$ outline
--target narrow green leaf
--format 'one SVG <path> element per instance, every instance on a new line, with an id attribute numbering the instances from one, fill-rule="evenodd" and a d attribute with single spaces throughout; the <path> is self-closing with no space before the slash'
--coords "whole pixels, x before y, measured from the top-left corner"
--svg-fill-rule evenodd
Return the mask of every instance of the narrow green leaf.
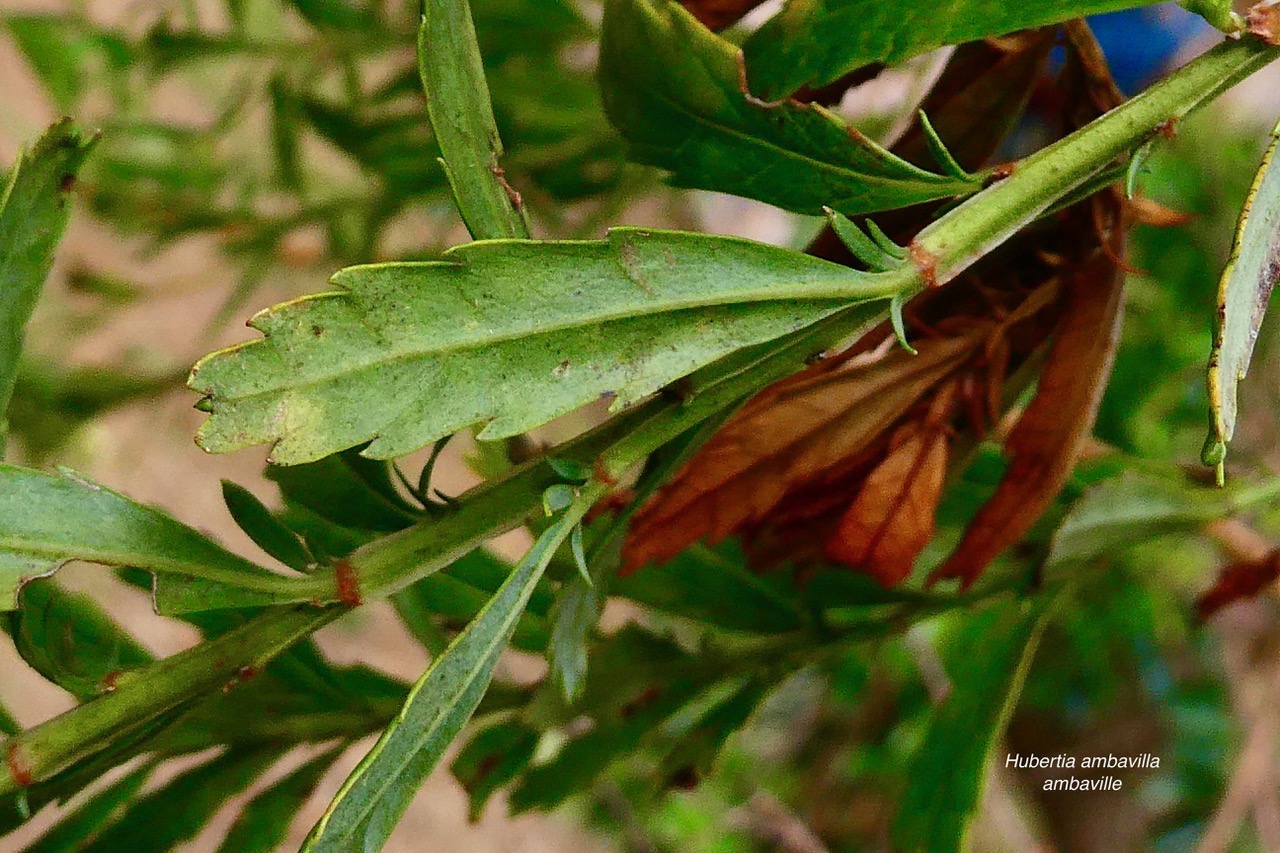
<path id="1" fill-rule="evenodd" d="M 17 46 L 59 110 L 70 111 L 84 91 L 84 82 L 89 70 L 88 63 L 94 48 L 93 41 L 80 22 L 67 18 L 43 15 L 16 14 L 4 16 L 3 23 L 12 35 Z"/>
<path id="2" fill-rule="evenodd" d="M 1181 0 L 1181 6 L 1205 18 L 1209 23 L 1223 32 L 1230 34 L 1239 34 L 1243 27 L 1243 18 L 1234 11 L 1232 0 Z"/>
<path id="3" fill-rule="evenodd" d="M 632 516 L 658 488 L 665 484 L 724 423 L 731 413 L 731 407 L 700 424 L 652 453 L 635 485 L 635 494 L 628 507 L 617 514 L 593 540 L 590 557 L 578 553 L 580 544 L 571 539 L 580 574 L 564 585 L 557 596 L 552 616 L 551 637 L 546 653 L 551 672 L 551 680 L 560 688 L 562 696 L 570 702 L 577 700 L 585 686 L 588 666 L 588 646 L 594 629 L 603 611 L 611 582 L 620 563 L 622 542 Z M 590 469 L 577 472 L 589 476 Z M 581 526 L 575 530 L 575 535 L 581 533 Z"/>
<path id="4" fill-rule="evenodd" d="M 873 63 L 894 64 L 944 45 L 964 43 L 1075 18 L 1149 4 L 1156 0 L 1026 0 L 1009 3 L 992 3 L 987 0 L 941 0 L 929 3 L 885 2 L 881 0 L 789 0 L 783 9 L 748 38 L 744 46 L 751 91 L 764 98 L 787 97 L 805 85 L 817 88 L 833 82 L 845 74 Z"/>
<path id="5" fill-rule="evenodd" d="M 1280 166 L 1272 167 L 1276 151 L 1280 144 L 1280 125 L 1277 125 L 1242 210 L 1233 247 L 1219 286 L 1217 316 L 1208 372 L 1208 388 L 1213 414 L 1206 463 L 1215 465 L 1221 482 L 1226 444 L 1232 439 L 1237 419 L 1237 385 L 1246 375 L 1261 324 L 1280 270 Z"/>
<path id="6" fill-rule="evenodd" d="M 847 303 L 886 299 L 912 283 L 909 276 L 866 274 L 795 252 L 735 238 L 617 228 L 606 241 L 569 242 L 485 241 L 455 247 L 439 262 L 371 265 L 344 270 L 333 281 L 344 290 L 297 300 L 259 314 L 251 323 L 267 337 L 207 356 L 192 370 L 191 387 L 208 396 L 212 413 L 197 435 L 201 446 L 216 453 L 274 441 L 273 459 L 282 465 L 305 462 L 373 439 L 363 454 L 381 459 L 403 454 L 467 426 L 488 421 L 479 437 L 494 440 L 523 432 L 609 392 L 617 409 L 736 349 L 775 338 L 815 322 Z"/>
<path id="7" fill-rule="evenodd" d="M 95 136 L 85 134 L 70 119 L 63 119 L 51 127 L 29 150 L 24 152 L 10 172 L 7 184 L 0 198 L 0 454 L 3 454 L 7 425 L 6 413 L 15 384 L 26 324 L 33 310 L 51 266 L 56 245 L 61 237 L 70 213 L 70 195 L 80 166 L 96 141 Z M 0 579 L 0 597 L 7 598 L 4 581 Z"/>
<path id="8" fill-rule="evenodd" d="M 222 480 L 222 491 L 224 502 L 237 525 L 266 553 L 288 566 L 299 571 L 306 571 L 314 561 L 294 532 L 280 521 L 248 490 L 230 481 Z"/>
<path id="9" fill-rule="evenodd" d="M 1233 510 L 1230 494 L 1206 488 L 1198 488 L 1163 478 L 1126 471 L 1090 488 L 1072 505 L 1052 538 L 1046 563 L 1051 566 L 1061 566 L 1113 555 L 1123 548 L 1172 531 L 1197 528 L 1212 520 L 1229 515 Z"/>
<path id="10" fill-rule="evenodd" d="M 219 848 L 219 853 L 270 853 L 280 848 L 286 840 L 293 821 L 342 749 L 336 749 L 323 752 L 254 797 L 243 809 Z"/>
<path id="11" fill-rule="evenodd" d="M 353 849 L 377 850 L 384 844 L 420 786 L 478 706 L 490 682 L 494 668 L 548 562 L 598 494 L 580 500 L 544 531 L 491 601 L 432 664 L 413 689 L 399 715 L 349 777 L 304 844 L 303 851 L 344 853 Z"/>
<path id="12" fill-rule="evenodd" d="M 134 799 L 154 770 L 154 764 L 146 764 L 115 782 L 64 817 L 44 834 L 25 848 L 23 853 L 74 853 L 89 849 L 102 829 L 114 820 L 125 807 Z"/>
<path id="13" fill-rule="evenodd" d="M 16 607 L 16 595 L 24 580 L 50 572 L 68 560 L 76 559 L 116 566 L 131 566 L 166 575 L 211 582 L 267 596 L 305 596 L 316 591 L 309 579 L 279 576 L 222 548 L 201 534 L 158 511 L 65 470 L 60 477 L 15 466 L 0 464 L 0 611 Z"/>
<path id="14" fill-rule="evenodd" d="M 474 239 L 527 238 L 529 234 L 518 195 L 506 181 L 500 163 L 503 151 L 491 104 L 476 34 L 467 0 L 425 0 L 418 36 L 419 73 L 427 98 L 428 113 L 458 208 Z"/>
<path id="15" fill-rule="evenodd" d="M 631 756 L 647 738 L 654 735 L 662 724 L 695 698 L 701 685 L 682 678 L 666 684 L 665 676 L 661 682 L 648 689 L 620 714 L 613 716 L 598 716 L 593 727 L 584 734 L 568 742 L 554 758 L 527 771 L 510 795 L 512 811 L 549 810 L 558 806 L 570 797 L 588 790 L 593 782 L 615 762 Z"/>
<path id="16" fill-rule="evenodd" d="M 266 477 L 276 483 L 287 502 L 305 507 L 325 519 L 344 528 L 381 533 L 399 531 L 415 522 L 416 516 L 398 496 L 390 479 L 385 462 L 366 459 L 353 451 L 324 457 L 309 464 L 285 467 L 268 466 Z"/>
<path id="17" fill-rule="evenodd" d="M 513 780 L 532 761 L 539 739 L 537 733 L 517 722 L 505 721 L 482 729 L 473 736 L 451 764 L 451 772 L 466 791 L 469 799 L 469 816 L 473 822 L 480 818 L 487 802 L 494 793 Z"/>
<path id="18" fill-rule="evenodd" d="M 630 156 L 637 161 L 670 170 L 675 185 L 734 193 L 802 213 L 821 215 L 824 204 L 849 216 L 973 192 L 980 187 L 980 179 L 965 180 L 925 170 L 899 159 L 818 105 L 766 104 L 748 97 L 742 86 L 739 48 L 708 31 L 679 5 L 669 0 L 607 0 L 601 40 L 600 78 L 606 113 L 630 144 Z M 808 51 L 833 41 L 828 33 L 806 45 Z"/>
<path id="19" fill-rule="evenodd" d="M 711 771 L 728 738 L 743 727 L 772 687 L 772 682 L 760 679 L 738 679 L 725 682 L 712 688 L 698 712 L 668 753 L 662 757 L 660 770 L 664 783 L 676 776 L 687 776 L 691 771 L 697 776 Z"/>
<path id="20" fill-rule="evenodd" d="M 136 802 L 95 841 L 95 850 L 127 850 L 136 853 L 166 853 L 195 837 L 228 800 L 246 789 L 276 761 L 280 753 L 276 751 L 247 753 L 229 750 L 209 761 L 183 773 Z"/>
<path id="21" fill-rule="evenodd" d="M 873 271 L 886 271 L 892 269 L 901 263 L 899 258 L 886 252 L 876 241 L 872 239 L 854 222 L 839 212 L 824 206 L 824 212 L 834 232 L 855 257 Z"/>
<path id="22" fill-rule="evenodd" d="M 511 567 L 480 548 L 464 556 L 442 571 L 431 574 L 391 597 L 392 602 L 401 618 L 419 640 L 436 654 L 447 645 L 444 629 L 466 624 L 477 615 L 506 579 Z M 511 645 L 522 650 L 540 652 L 546 645 L 548 638 L 546 615 L 550 606 L 550 592 L 539 587 L 534 593 L 512 636 Z"/>
<path id="23" fill-rule="evenodd" d="M 556 599 L 549 639 L 546 649 L 552 677 L 564 697 L 571 701 L 580 695 L 585 684 L 588 666 L 588 640 L 603 611 L 606 595 L 602 586 L 579 574 L 568 582 L 560 591 Z"/>
<path id="24" fill-rule="evenodd" d="M 985 786 L 989 758 L 1011 716 L 1051 608 L 1044 603 L 1029 606 L 1017 601 L 992 607 L 968 619 L 955 643 L 946 669 L 952 684 L 946 699 L 937 708 L 906 777 L 908 781 L 892 831 L 893 849 L 907 851 L 959 851 L 965 849 L 965 838 Z"/>

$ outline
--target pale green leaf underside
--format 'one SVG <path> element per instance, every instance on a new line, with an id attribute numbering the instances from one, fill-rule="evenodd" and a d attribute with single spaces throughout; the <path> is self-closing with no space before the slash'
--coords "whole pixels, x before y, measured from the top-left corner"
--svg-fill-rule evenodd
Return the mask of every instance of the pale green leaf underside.
<path id="1" fill-rule="evenodd" d="M 160 512 L 77 476 L 45 474 L 20 467 L 0 464 L 0 611 L 15 608 L 18 589 L 25 580 L 52 571 L 66 561 L 75 559 L 117 566 L 131 566 L 157 572 L 210 580 L 233 586 L 266 591 L 285 588 L 290 580 L 272 573 L 221 548 L 198 532 Z"/>
<path id="2" fill-rule="evenodd" d="M 1197 488 L 1169 480 L 1129 471 L 1091 487 L 1073 504 L 1053 537 L 1046 563 L 1055 567 L 1116 554 L 1117 550 L 1173 530 L 1194 528 L 1232 513 L 1231 496 L 1222 491 Z"/>
<path id="3" fill-rule="evenodd" d="M 211 415 L 197 435 L 201 446 L 216 453 L 274 441 L 273 460 L 282 464 L 303 463 L 370 440 L 366 455 L 382 459 L 410 452 L 459 429 L 487 421 L 481 437 L 492 440 L 526 431 L 607 393 L 616 395 L 616 406 L 627 404 L 736 349 L 777 337 L 809 324 L 852 301 L 887 298 L 903 286 L 901 276 L 863 273 L 795 252 L 739 239 L 673 232 L 617 229 L 605 241 L 545 242 L 518 240 L 483 241 L 456 247 L 437 262 L 371 265 L 342 270 L 333 281 L 344 290 L 300 299 L 261 313 L 251 322 L 266 338 L 207 356 L 193 369 L 190 386 L 206 396 Z"/>
<path id="4" fill-rule="evenodd" d="M 1208 387 L 1213 414 L 1211 443 L 1217 443 L 1222 452 L 1233 435 L 1237 418 L 1237 385 L 1246 375 L 1256 340 L 1273 288 L 1280 273 L 1280 167 L 1275 166 L 1275 153 L 1280 140 L 1277 135 L 1267 150 L 1241 215 L 1233 249 L 1219 285 L 1217 321 L 1214 345 L 1209 364 Z M 1221 452 L 1215 462 L 1221 463 Z"/>
<path id="5" fill-rule="evenodd" d="M 600 76 L 605 107 L 610 119 L 628 141 L 632 159 L 672 171 L 673 184 L 737 194 L 801 213 L 822 216 L 824 204 L 849 216 L 968 193 L 979 188 L 980 178 L 965 180 L 926 171 L 898 158 L 844 124 L 838 117 L 820 107 L 785 103 L 772 106 L 750 102 L 741 89 L 738 48 L 708 31 L 679 5 L 665 0 L 607 0 L 601 40 Z"/>
<path id="6" fill-rule="evenodd" d="M 881 0 L 789 0 L 784 9 L 755 31 L 743 46 L 752 90 L 759 97 L 776 98 L 790 95 L 805 85 L 821 87 L 852 71 L 873 63 L 893 64 L 945 45 L 963 43 L 1094 14 L 1147 5 L 1157 0 L 936 0 L 932 2 L 892 3 Z"/>

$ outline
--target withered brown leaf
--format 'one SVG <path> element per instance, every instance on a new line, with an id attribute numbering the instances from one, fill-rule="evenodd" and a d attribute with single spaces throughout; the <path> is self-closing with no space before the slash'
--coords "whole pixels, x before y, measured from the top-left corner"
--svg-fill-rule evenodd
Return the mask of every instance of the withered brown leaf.
<path id="1" fill-rule="evenodd" d="M 1093 201 L 1110 206 L 1106 219 L 1112 224 L 1110 252 L 1096 251 L 1093 256 L 1073 269 L 1065 270 L 1061 291 L 1062 313 L 1033 399 L 1022 414 L 1005 444 L 1011 463 L 993 495 L 974 518 L 957 548 L 930 579 L 959 578 L 967 588 L 996 556 L 1023 537 L 1060 491 L 1092 429 L 1118 344 L 1122 317 L 1124 277 L 1113 258 L 1119 255 L 1123 232 L 1119 200 L 1108 192 Z"/>
<path id="2" fill-rule="evenodd" d="M 947 428 L 952 417 L 957 387 L 954 380 L 939 391 L 923 420 L 906 424 L 899 428 L 890 441 L 888 455 L 866 478 L 858 495 L 841 518 L 835 532 L 826 545 L 826 555 L 834 561 L 865 572 L 887 587 L 897 584 L 909 575 L 916 558 L 933 536 L 935 512 L 945 478 L 948 453 Z"/>
<path id="3" fill-rule="evenodd" d="M 1076 299 L 1058 296 L 1068 282 L 1096 275 L 1114 283 L 1116 245 L 1100 251 L 1099 236 L 1115 212 L 1109 207 L 1103 217 L 1087 202 L 1036 224 L 946 287 L 927 291 L 907 305 L 906 322 L 920 355 L 911 357 L 893 347 L 887 323 L 866 335 L 846 353 L 769 387 L 747 403 L 656 497 L 638 513 L 624 546 L 624 570 L 672 557 L 690 543 L 741 533 L 754 566 L 838 560 L 890 584 L 902 580 L 933 533 L 934 515 L 956 435 L 983 436 L 1018 389 L 1004 387 L 1007 371 L 1019 371 L 1058 328 L 1066 352 L 1078 348 L 1068 330 L 1089 325 L 1083 284 Z M 1081 397 L 1059 365 L 1045 375 L 1040 406 L 1081 402 L 1083 433 L 1040 434 L 1034 412 L 1010 446 L 1017 468 L 1048 476 L 1040 506 L 1023 508 L 1031 523 L 1057 491 L 1090 424 L 1098 401 Z M 1016 67 L 1021 75 L 982 124 L 996 124 L 1021 111 L 1052 36 L 1029 34 L 1022 41 L 1023 57 L 1002 45 L 969 46 L 956 68 L 972 70 L 975 61 L 992 72 L 978 77 L 996 98 L 998 70 Z M 1089 46 L 1087 29 L 1068 40 L 1069 61 L 1057 84 L 1064 133 L 1087 120 L 1111 94 L 1095 57 L 1078 57 Z M 945 107 L 972 103 L 979 93 L 962 86 L 948 93 L 946 72 L 935 105 L 967 149 L 965 157 L 988 157 L 997 134 L 970 122 L 972 110 Z M 878 220 L 903 243 L 930 218 L 929 210 L 896 210 Z M 1011 513 L 1011 498 L 1036 494 L 1005 485 L 991 518 Z M 845 263 L 853 261 L 821 238 L 809 251 Z M 1106 302 L 1119 294 L 1103 285 L 1098 294 Z M 1097 362 L 1090 390 L 1109 365 Z M 895 151 L 901 153 L 918 142 L 909 135 Z M 973 575 L 990 560 L 975 561 Z"/>
<path id="4" fill-rule="evenodd" d="M 735 23 L 763 2 L 763 0 L 681 0 L 681 4 L 702 24 L 713 31 L 721 30 Z"/>
<path id="5" fill-rule="evenodd" d="M 825 474 L 859 452 L 887 430 L 930 389 L 965 364 L 982 345 L 989 327 L 976 327 L 963 336 L 922 340 L 915 357 L 895 347 L 886 353 L 858 351 L 822 363 L 766 389 L 732 417 L 660 494 L 637 514 L 624 548 L 624 569 L 633 569 L 651 561 L 669 559 L 695 540 L 717 541 L 737 529 L 762 521 L 792 488 Z"/>
<path id="6" fill-rule="evenodd" d="M 1280 551 L 1273 551 L 1261 559 L 1236 562 L 1222 568 L 1214 585 L 1197 599 L 1196 606 L 1197 617 L 1203 621 L 1230 604 L 1256 595 L 1280 577 Z"/>

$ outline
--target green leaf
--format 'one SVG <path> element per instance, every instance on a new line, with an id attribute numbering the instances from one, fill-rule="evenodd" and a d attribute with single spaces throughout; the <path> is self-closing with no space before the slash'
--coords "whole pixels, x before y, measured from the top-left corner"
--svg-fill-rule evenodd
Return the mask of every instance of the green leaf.
<path id="1" fill-rule="evenodd" d="M 69 197 L 79 168 L 96 141 L 96 137 L 84 133 L 70 119 L 63 119 L 51 127 L 30 150 L 24 152 L 10 172 L 7 184 L 0 199 L 0 454 L 3 454 L 7 425 L 6 412 L 14 389 L 26 324 L 33 310 L 51 266 L 56 246 L 61 237 L 70 213 Z M 0 597 L 7 598 L 4 581 L 0 579 Z M 0 568 L 0 578 L 6 573 Z"/>
<path id="2" fill-rule="evenodd" d="M 762 680 L 739 679 L 725 682 L 704 694 L 702 707 L 697 708 L 692 722 L 662 759 L 661 768 L 664 782 L 669 782 L 675 776 L 686 776 L 690 771 L 700 775 L 711 771 L 728 738 L 743 727 L 772 687 L 772 683 Z"/>
<path id="3" fill-rule="evenodd" d="M 102 829 L 114 820 L 125 807 L 134 799 L 154 770 L 154 764 L 148 763 L 115 782 L 64 817 L 48 831 L 25 848 L 23 853 L 71 853 L 89 849 Z"/>
<path id="4" fill-rule="evenodd" d="M 327 521 L 348 529 L 383 533 L 401 530 L 414 522 L 416 517 L 399 498 L 386 470 L 386 463 L 367 459 L 353 452 L 326 457 L 305 465 L 268 467 L 266 477 L 277 484 L 288 503 L 305 507 Z"/>
<path id="5" fill-rule="evenodd" d="M 1280 268 L 1276 261 L 1280 254 L 1280 166 L 1273 167 L 1275 153 L 1280 144 L 1280 125 L 1277 125 L 1242 210 L 1233 247 L 1219 286 L 1214 341 L 1209 363 L 1208 390 L 1213 414 L 1209 441 L 1206 445 L 1205 462 L 1216 466 L 1221 483 L 1226 445 L 1232 438 L 1237 420 L 1237 385 L 1246 375 L 1257 338 Z"/>
<path id="6" fill-rule="evenodd" d="M 1228 34 L 1237 34 L 1241 31 L 1243 24 L 1241 16 L 1234 11 L 1232 0 L 1181 0 L 1181 6 L 1205 18 L 1211 25 Z"/>
<path id="7" fill-rule="evenodd" d="M 874 63 L 894 64 L 945 45 L 964 43 L 1080 17 L 1150 4 L 1156 0 L 1026 0 L 1009 3 L 992 3 L 987 0 L 940 0 L 930 3 L 885 2 L 881 0 L 789 0 L 782 11 L 759 28 L 743 45 L 752 92 L 764 98 L 787 97 L 805 85 L 815 88 L 824 86 L 855 70 Z"/>
<path id="8" fill-rule="evenodd" d="M 500 161 L 503 151 L 493 112 L 469 5 L 465 0 L 425 0 L 417 47 L 420 77 L 426 94 L 431 126 L 442 153 L 442 161 L 461 215 L 474 239 L 526 238 L 530 235 L 517 194 L 504 179 Z"/>
<path id="9" fill-rule="evenodd" d="M 605 242 L 484 241 L 455 247 L 439 262 L 386 264 L 349 268 L 334 278 L 341 291 L 304 298 L 259 314 L 251 323 L 267 337 L 204 357 L 191 372 L 190 387 L 206 395 L 210 417 L 197 434 L 200 445 L 216 453 L 274 441 L 273 460 L 284 465 L 304 462 L 374 439 L 362 453 L 379 459 L 404 454 L 467 426 L 488 421 L 479 438 L 496 439 L 524 432 L 609 392 L 617 409 L 738 348 L 775 338 L 814 322 L 850 302 L 886 299 L 904 286 L 897 277 L 860 272 L 791 251 L 739 239 L 673 232 L 616 228 Z"/>
<path id="10" fill-rule="evenodd" d="M 796 600 L 783 594 L 761 577 L 748 571 L 740 555 L 725 547 L 714 549 L 698 544 L 687 549 L 671 561 L 651 565 L 615 581 L 613 592 L 650 608 L 730 630 L 767 634 L 799 630 L 807 623 Z"/>
<path id="11" fill-rule="evenodd" d="M 573 578 L 562 588 L 557 596 L 549 640 L 546 649 L 553 679 L 565 697 L 572 700 L 579 696 L 584 686 L 588 667 L 588 640 L 603 610 L 606 596 L 604 590 L 598 585 L 579 575 Z"/>
<path id="12" fill-rule="evenodd" d="M 17 603 L 16 594 L 25 580 L 51 572 L 68 560 L 76 559 L 116 566 L 134 566 L 179 580 L 211 582 L 273 600 L 278 596 L 288 599 L 309 594 L 310 580 L 280 576 L 226 551 L 200 533 L 155 510 L 64 469 L 62 476 L 46 474 L 15 466 L 0 464 L 0 610 L 13 609 Z"/>
<path id="13" fill-rule="evenodd" d="M 587 791 L 593 782 L 615 762 L 632 755 L 649 736 L 696 697 L 702 685 L 686 679 L 668 680 L 669 676 L 660 676 L 661 681 L 638 696 L 615 716 L 597 716 L 593 727 L 586 733 L 568 742 L 555 757 L 528 770 L 510 796 L 512 811 L 549 810 L 558 806 L 571 796 Z"/>
<path id="14" fill-rule="evenodd" d="M 981 183 L 926 171 L 893 155 L 820 106 L 785 103 L 771 106 L 747 97 L 741 87 L 739 53 L 737 47 L 709 32 L 678 4 L 666 0 L 607 0 L 601 43 L 600 77 L 606 113 L 629 143 L 633 160 L 670 170 L 675 185 L 728 192 L 764 201 L 797 212 L 821 216 L 824 205 L 850 216 L 973 192 Z"/>
<path id="15" fill-rule="evenodd" d="M 12 35 L 15 42 L 53 102 L 63 111 L 70 111 L 82 93 L 85 78 L 88 72 L 87 64 L 94 47 L 92 39 L 87 37 L 79 24 L 68 19 L 52 16 L 19 14 L 4 16 L 3 23 Z"/>
<path id="16" fill-rule="evenodd" d="M 445 644 L 440 642 L 444 630 L 455 624 L 462 625 L 474 618 L 496 592 L 510 572 L 510 567 L 481 548 L 460 558 L 446 569 L 423 578 L 392 597 L 392 602 L 401 618 L 420 641 L 429 648 L 438 645 L 441 651 Z M 548 638 L 546 618 L 551 596 L 547 590 L 540 588 L 533 593 L 525 612 L 520 619 L 511 640 L 513 647 L 528 651 L 538 652 L 545 648 Z"/>
<path id="17" fill-rule="evenodd" d="M 983 790 L 990 756 L 1011 716 L 1051 608 L 1043 602 L 1029 606 L 1017 601 L 994 606 L 968 619 L 953 645 L 947 669 L 952 689 L 935 712 L 907 775 L 908 785 L 899 804 L 898 815 L 892 827 L 893 849 L 908 851 L 957 851 L 965 849 L 966 836 Z"/>
<path id="18" fill-rule="evenodd" d="M 219 848 L 219 853 L 270 853 L 280 848 L 286 840 L 293 821 L 341 750 L 336 749 L 323 752 L 254 797 L 243 809 Z"/>
<path id="19" fill-rule="evenodd" d="M 236 523 L 262 550 L 282 563 L 299 571 L 306 571 L 314 561 L 294 532 L 280 521 L 248 490 L 230 481 L 222 480 L 222 491 L 224 502 Z"/>
<path id="20" fill-rule="evenodd" d="M 1172 531 L 1197 528 L 1210 521 L 1229 515 L 1233 508 L 1230 494 L 1206 488 L 1198 488 L 1164 478 L 1126 471 L 1089 488 L 1071 507 L 1051 540 L 1046 564 L 1057 567 L 1113 555 L 1121 549 Z"/>
<path id="21" fill-rule="evenodd" d="M 433 663 L 412 690 L 400 714 L 348 778 L 305 842 L 303 851 L 344 853 L 353 849 L 377 850 L 384 844 L 420 786 L 478 706 L 492 678 L 494 668 L 547 564 L 598 494 L 592 494 L 561 515 L 543 532 L 490 602 Z"/>
<path id="22" fill-rule="evenodd" d="M 605 606 L 610 584 L 620 563 L 622 541 L 632 516 L 658 488 L 665 484 L 726 421 L 734 408 L 730 407 L 651 453 L 634 488 L 635 493 L 628 507 L 616 515 L 593 539 L 589 558 L 581 553 L 581 526 L 577 527 L 571 540 L 580 573 L 561 588 L 553 611 L 550 643 L 546 650 L 552 681 L 560 687 L 562 695 L 569 701 L 577 700 L 585 686 L 588 666 L 588 643 Z M 559 474 L 578 473 L 585 479 L 591 475 L 590 467 L 584 466 L 575 472 L 550 460 L 548 464 Z"/>
<path id="23" fill-rule="evenodd" d="M 95 841 L 95 850 L 128 850 L 137 853 L 166 853 L 195 837 L 228 800 L 246 789 L 278 759 L 279 753 L 275 751 L 247 753 L 229 750 L 209 761 L 183 773 L 136 802 Z"/>
<path id="24" fill-rule="evenodd" d="M 124 630 L 88 596 L 65 591 L 52 579 L 40 579 L 27 583 L 21 590 L 21 609 L 12 615 L 12 633 L 15 646 L 24 660 L 43 676 L 83 701 L 110 689 L 112 678 L 123 671 L 151 662 L 153 656 Z"/>
<path id="25" fill-rule="evenodd" d="M 460 752 L 451 765 L 451 771 L 467 793 L 469 800 L 469 816 L 472 821 L 479 820 L 488 801 L 495 792 L 513 780 L 532 761 L 539 739 L 537 733 L 517 722 L 507 721 L 484 728 L 477 732 Z"/>

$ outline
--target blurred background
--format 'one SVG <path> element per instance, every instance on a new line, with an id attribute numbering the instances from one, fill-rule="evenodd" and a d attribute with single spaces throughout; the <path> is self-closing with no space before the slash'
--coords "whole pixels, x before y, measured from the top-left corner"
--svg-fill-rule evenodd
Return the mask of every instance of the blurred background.
<path id="1" fill-rule="evenodd" d="M 190 363 L 215 347 L 246 339 L 243 319 L 271 303 L 319 289 L 342 266 L 379 259 L 427 258 L 466 238 L 435 160 L 413 59 L 414 3 L 298 0 L 174 0 L 170 2 L 4 0 L 0 25 L 0 168 L 61 113 L 104 132 L 77 190 L 77 210 L 31 331 L 13 411 L 12 460 L 35 466 L 69 465 L 260 558 L 223 507 L 219 479 L 233 479 L 276 507 L 261 451 L 208 457 L 190 439 L 201 418 L 183 384 Z M 1214 538 L 1166 535 L 1121 555 L 1045 642 L 1008 735 L 1009 752 L 1158 754 L 1160 769 L 1127 774 L 1123 793 L 1040 794 L 1036 774 L 997 769 L 977 829 L 978 850 L 1280 850 L 1280 608 L 1271 595 L 1233 605 L 1201 627 L 1190 616 L 1192 604 L 1226 560 L 1268 553 L 1280 536 L 1280 509 Z M 878 849 L 889 808 L 930 709 L 929 686 L 910 634 L 791 677 L 729 746 L 716 772 L 692 791 L 646 792 L 625 765 L 555 815 L 511 815 L 500 798 L 473 824 L 457 783 L 438 772 L 394 835 L 393 850 L 716 851 Z M 1208 416 L 1202 372 L 1210 346 L 1215 288 L 1238 210 L 1280 106 L 1280 70 L 1272 67 L 1181 126 L 1175 141 L 1158 146 L 1141 183 L 1145 195 L 1188 217 L 1180 226 L 1134 229 L 1124 340 L 1097 429 L 1098 438 L 1161 465 L 1195 465 Z M 511 181 L 524 195 L 539 236 L 599 237 L 608 225 L 625 223 L 702 230 L 800 247 L 821 224 L 735 197 L 667 189 L 654 171 L 624 163 L 622 142 L 601 113 L 593 77 L 598 6 L 569 0 L 472 0 Z M 1171 3 L 1092 20 L 1122 88 L 1130 95 L 1219 38 L 1199 19 Z M 322 631 L 326 653 L 413 681 L 428 661 L 388 608 L 375 604 Z M 1279 475 L 1280 331 L 1264 325 L 1233 458 Z M 197 641 L 193 628 L 152 615 L 146 598 L 98 569 L 71 566 L 60 576 L 105 604 L 158 654 L 170 654 Z M 927 56 L 855 89 L 839 108 L 868 132 L 891 133 L 901 105 L 934 61 Z M 27 727 L 72 706 L 73 699 L 32 672 L 0 634 L 0 699 Z M 465 443 L 453 442 L 441 464 L 441 484 L 456 493 L 477 482 Z M 320 788 L 296 826 L 296 844 L 366 746 L 361 744 Z M 600 413 L 590 411 L 549 428 L 546 438 L 575 431 Z M 511 677 L 536 678 L 540 662 L 520 657 L 508 664 Z M 213 850 L 219 837 L 217 822 L 186 849 Z M 525 542 L 515 535 L 501 546 L 517 552 Z"/>

